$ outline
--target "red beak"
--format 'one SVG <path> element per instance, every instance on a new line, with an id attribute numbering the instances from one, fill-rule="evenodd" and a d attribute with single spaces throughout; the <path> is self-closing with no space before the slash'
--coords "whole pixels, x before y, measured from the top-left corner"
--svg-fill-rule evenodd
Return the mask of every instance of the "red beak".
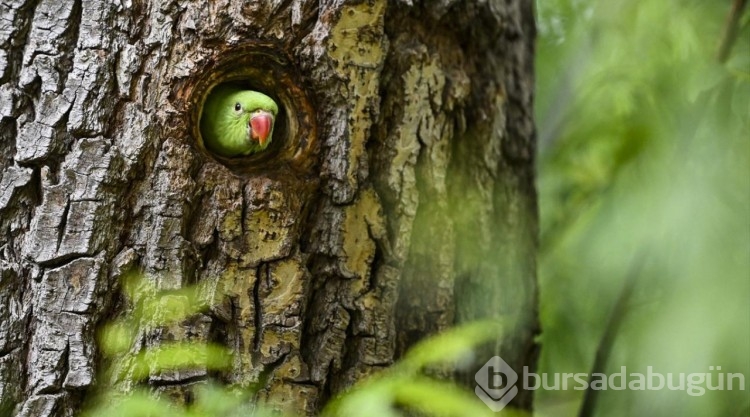
<path id="1" fill-rule="evenodd" d="M 261 111 L 250 118 L 251 132 L 251 137 L 259 142 L 261 146 L 264 146 L 271 132 L 273 123 L 273 117 L 271 113 Z"/>

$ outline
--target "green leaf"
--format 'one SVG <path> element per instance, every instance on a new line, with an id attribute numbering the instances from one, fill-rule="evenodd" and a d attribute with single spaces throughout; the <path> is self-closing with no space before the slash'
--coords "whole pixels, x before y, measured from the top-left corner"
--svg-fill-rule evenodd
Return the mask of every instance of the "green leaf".
<path id="1" fill-rule="evenodd" d="M 393 408 L 393 391 L 391 387 L 395 382 L 398 377 L 391 375 L 385 378 L 381 374 L 370 378 L 365 382 L 330 401 L 326 406 L 321 414 L 322 417 L 346 417 L 350 416 L 367 417 L 397 417 L 401 415 Z"/>
<path id="2" fill-rule="evenodd" d="M 99 337 L 101 349 L 105 355 L 114 355 L 122 353 L 131 348 L 134 341 L 135 333 L 135 326 L 131 323 L 127 321 L 120 321 L 108 325 L 103 328 Z"/>
<path id="3" fill-rule="evenodd" d="M 394 366 L 394 372 L 415 372 L 432 365 L 447 364 L 453 364 L 471 357 L 474 348 L 481 343 L 501 338 L 504 334 L 503 327 L 499 322 L 483 321 L 463 325 L 453 328 L 419 342 L 410 349 L 399 363 Z"/>
<path id="4" fill-rule="evenodd" d="M 100 405 L 89 411 L 83 413 L 83 417 L 162 417 L 166 416 L 175 417 L 179 417 L 186 416 L 182 410 L 166 401 L 155 398 L 144 391 L 136 391 L 125 395 L 111 395 L 103 397 L 99 401 Z"/>
<path id="5" fill-rule="evenodd" d="M 195 368 L 203 368 L 207 370 L 225 370 L 231 366 L 231 354 L 227 348 L 213 344 L 182 342 L 177 342 L 150 348 L 141 352 L 134 357 L 126 357 L 123 362 L 133 360 L 119 374 L 119 379 L 128 378 L 135 380 L 143 380 L 153 373 L 173 370 Z"/>
<path id="6" fill-rule="evenodd" d="M 441 382 L 418 374 L 426 367 L 444 364 L 454 364 L 471 357 L 475 347 L 484 342 L 501 338 L 503 334 L 503 326 L 497 321 L 483 321 L 462 325 L 445 331 L 418 343 L 407 352 L 403 359 L 386 370 L 363 380 L 352 389 L 335 398 L 325 408 L 322 415 L 332 417 L 346 417 L 355 415 L 362 417 L 385 417 L 401 415 L 396 407 L 410 407 L 430 413 L 436 412 L 441 406 L 447 411 L 454 414 L 433 414 L 437 415 L 483 415 L 474 412 L 486 413 L 488 409 L 473 395 L 448 382 Z M 462 409 L 468 414 L 455 414 Z M 439 405 L 430 409 L 430 403 Z"/>
<path id="7" fill-rule="evenodd" d="M 426 377 L 417 377 L 393 386 L 395 402 L 410 409 L 414 409 L 432 416 L 461 417 L 471 417 L 494 416 L 495 414 L 472 393 L 457 386 L 453 383 L 437 381 Z"/>
<path id="8" fill-rule="evenodd" d="M 187 413 L 190 417 L 215 416 L 232 416 L 249 415 L 251 406 L 251 397 L 249 393 L 234 390 L 212 384 L 206 384 L 195 389 L 195 401 L 190 407 Z"/>

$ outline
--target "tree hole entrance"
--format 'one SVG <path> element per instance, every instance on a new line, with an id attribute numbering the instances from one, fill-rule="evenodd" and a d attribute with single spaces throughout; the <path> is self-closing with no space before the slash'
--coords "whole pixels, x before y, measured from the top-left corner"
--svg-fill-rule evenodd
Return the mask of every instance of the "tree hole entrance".
<path id="1" fill-rule="evenodd" d="M 317 135 L 314 109 L 303 86 L 296 68 L 284 52 L 270 45 L 253 43 L 239 47 L 231 47 L 218 53 L 203 69 L 198 69 L 183 94 L 188 97 L 188 124 L 194 144 L 203 155 L 224 165 L 238 175 L 255 174 L 289 169 L 306 174 L 317 164 Z M 265 150 L 251 155 L 228 157 L 212 152 L 205 144 L 200 127 L 205 101 L 217 86 L 229 86 L 261 92 L 274 100 L 280 109 L 274 121 L 273 140 Z"/>

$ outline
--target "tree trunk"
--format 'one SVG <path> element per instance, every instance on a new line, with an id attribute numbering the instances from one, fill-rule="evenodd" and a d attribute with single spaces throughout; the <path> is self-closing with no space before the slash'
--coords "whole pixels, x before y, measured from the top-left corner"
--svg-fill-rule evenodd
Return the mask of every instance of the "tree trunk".
<path id="1" fill-rule="evenodd" d="M 185 337 L 225 344 L 235 352 L 235 365 L 226 380 L 245 386 L 260 382 L 259 399 L 288 410 L 314 414 L 330 397 L 364 376 L 390 365 L 416 341 L 456 323 L 486 317 L 505 317 L 512 326 L 486 353 L 499 353 L 516 369 L 535 363 L 537 326 L 535 264 L 537 220 L 533 165 L 534 131 L 532 115 L 534 27 L 531 0 L 350 1 L 342 0 L 190 1 L 10 0 L 0 3 L 0 289 L 0 415 L 71 416 L 78 411 L 102 364 L 96 347 L 96 328 L 122 311 L 118 281 L 124 272 L 135 268 L 165 290 L 198 283 L 216 303 L 209 312 L 164 339 Z M 226 160 L 205 150 L 197 127 L 201 104 L 210 88 L 223 81 L 239 81 L 273 95 L 283 106 L 272 149 L 254 157 Z M 176 398 L 207 376 L 205 371 L 152 375 L 151 383 Z M 531 398 L 523 393 L 514 402 L 518 408 L 531 408 Z"/>

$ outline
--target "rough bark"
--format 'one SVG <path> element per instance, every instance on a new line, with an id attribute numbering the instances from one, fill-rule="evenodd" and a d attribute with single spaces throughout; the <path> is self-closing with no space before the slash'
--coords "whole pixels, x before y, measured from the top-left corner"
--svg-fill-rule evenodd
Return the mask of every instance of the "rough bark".
<path id="1" fill-rule="evenodd" d="M 100 368 L 94 330 L 121 309 L 119 283 L 122 273 L 135 268 L 165 290 L 198 283 L 215 302 L 210 311 L 179 329 L 167 330 L 159 336 L 221 342 L 236 352 L 233 370 L 225 379 L 243 385 L 262 382 L 259 398 L 284 409 L 313 413 L 330 397 L 355 381 L 390 364 L 419 339 L 456 323 L 483 317 L 505 317 L 512 325 L 486 353 L 499 352 L 515 369 L 535 363 L 537 329 L 535 263 L 537 220 L 533 170 L 534 134 L 532 115 L 534 26 L 530 0 L 352 1 L 339 0 L 195 1 L 6 0 L 0 8 L 0 415 L 71 416 L 79 409 Z M 276 148 L 258 157 L 232 161 L 212 156 L 202 146 L 196 126 L 201 101 L 213 83 L 240 79 L 277 97 L 285 110 Z M 179 397 L 207 376 L 204 370 L 154 375 L 150 380 L 167 394 Z M 521 394 L 514 403 L 528 409 L 531 399 Z"/>

